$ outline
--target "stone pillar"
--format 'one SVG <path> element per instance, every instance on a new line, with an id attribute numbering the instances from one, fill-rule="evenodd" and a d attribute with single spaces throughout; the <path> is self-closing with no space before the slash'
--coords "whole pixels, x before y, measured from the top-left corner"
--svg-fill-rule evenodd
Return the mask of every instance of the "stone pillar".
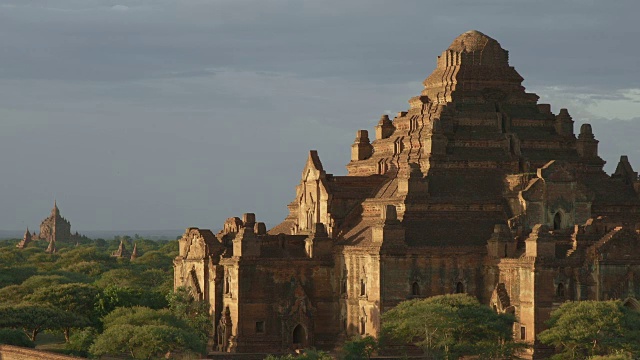
<path id="1" fill-rule="evenodd" d="M 368 130 L 358 130 L 354 143 L 352 146 L 351 159 L 353 161 L 364 160 L 370 158 L 373 153 L 373 148 L 368 137 Z"/>
<path id="2" fill-rule="evenodd" d="M 305 241 L 305 247 L 308 258 L 316 258 L 328 256 L 332 255 L 332 241 L 329 237 L 325 227 L 323 223 L 314 223 L 314 229 L 312 233 Z"/>
<path id="3" fill-rule="evenodd" d="M 233 241 L 233 257 L 259 257 L 261 252 L 260 243 L 254 231 L 255 221 L 255 215 L 251 213 L 248 213 L 243 215 L 243 226 L 236 235 Z"/>
<path id="4" fill-rule="evenodd" d="M 598 140 L 596 140 L 594 135 L 590 124 L 583 124 L 581 127 L 577 142 L 576 143 L 576 149 L 580 157 L 588 159 L 596 158 L 598 155 Z"/>
<path id="5" fill-rule="evenodd" d="M 254 226 L 254 233 L 257 235 L 264 235 L 267 233 L 266 226 L 264 222 L 256 222 Z"/>
<path id="6" fill-rule="evenodd" d="M 382 115 L 378 124 L 375 128 L 376 132 L 376 138 L 377 140 L 389 138 L 393 133 L 395 131 L 395 127 L 390 119 L 388 115 Z"/>
<path id="7" fill-rule="evenodd" d="M 487 243 L 488 256 L 495 258 L 501 258 L 512 257 L 515 252 L 516 244 L 509 228 L 506 224 L 495 224 L 493 233 Z"/>
<path id="8" fill-rule="evenodd" d="M 556 132 L 562 136 L 567 137 L 573 137 L 574 133 L 573 130 L 573 126 L 574 122 L 568 112 L 567 108 L 562 108 L 557 116 L 556 115 L 555 126 Z"/>
<path id="9" fill-rule="evenodd" d="M 243 220 L 242 220 L 245 227 L 251 227 L 253 228 L 256 222 L 256 217 L 254 213 L 247 213 L 243 214 Z"/>

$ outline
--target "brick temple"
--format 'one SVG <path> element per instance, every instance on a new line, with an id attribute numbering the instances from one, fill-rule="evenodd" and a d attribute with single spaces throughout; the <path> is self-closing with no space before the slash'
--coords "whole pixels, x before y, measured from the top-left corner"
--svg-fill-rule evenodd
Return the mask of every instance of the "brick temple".
<path id="1" fill-rule="evenodd" d="M 475 30 L 460 35 L 438 58 L 436 69 L 423 81 L 424 91 L 409 100 L 409 109 L 391 118 L 383 114 L 372 133 L 359 129 L 352 147 L 347 177 L 327 173 L 316 150 L 310 152 L 286 220 L 269 230 L 250 213 L 228 219 L 219 233 L 188 227 L 180 241 L 180 254 L 175 260 L 175 286 L 187 285 L 196 297 L 211 303 L 215 333 L 213 350 L 222 352 L 273 353 L 308 347 L 331 349 L 356 334 L 379 335 L 381 314 L 404 300 L 453 293 L 468 293 L 498 311 L 514 313 L 518 320 L 514 327 L 515 337 L 536 345 L 535 357 L 545 356 L 545 349 L 535 342 L 551 311 L 567 300 L 623 299 L 627 305 L 638 309 L 640 290 L 640 241 L 636 224 L 640 222 L 640 183 L 626 156 L 622 156 L 613 175 L 605 173 L 591 125 L 583 124 L 576 135 L 573 119 L 565 108 L 554 114 L 548 104 L 538 104 L 538 95 L 525 92 L 520 74 L 509 64 L 508 53 L 497 41 Z"/>
<path id="2" fill-rule="evenodd" d="M 30 233 L 28 227 L 23 237 L 23 239 L 15 246 L 21 249 L 27 247 L 30 242 L 39 240 L 49 242 L 49 245 L 46 251 L 50 253 L 54 253 L 57 251 L 55 246 L 56 242 L 68 242 L 81 240 L 87 238 L 76 232 L 71 234 L 71 225 L 69 221 L 62 216 L 55 200 L 54 201 L 54 205 L 49 216 L 42 221 L 40 225 L 40 234 Z"/>

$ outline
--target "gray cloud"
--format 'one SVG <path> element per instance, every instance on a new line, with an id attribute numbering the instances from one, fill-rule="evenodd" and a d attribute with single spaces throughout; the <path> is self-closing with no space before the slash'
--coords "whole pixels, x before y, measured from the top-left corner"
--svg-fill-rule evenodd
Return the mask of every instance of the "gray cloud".
<path id="1" fill-rule="evenodd" d="M 0 211 L 0 228 L 13 229 L 35 224 L 46 215 L 53 197 L 57 196 L 63 212 L 77 229 L 180 228 L 191 225 L 218 228 L 226 217 L 252 211 L 272 225 L 284 216 L 309 149 L 318 149 L 328 171 L 343 174 L 356 129 L 372 129 L 381 113 L 406 110 L 408 98 L 420 92 L 422 80 L 434 69 L 436 58 L 459 33 L 475 28 L 497 39 L 510 53 L 511 62 L 526 80 L 524 84 L 558 109 L 567 106 L 577 122 L 592 121 L 609 167 L 619 153 L 628 153 L 634 162 L 634 130 L 639 122 L 633 115 L 640 75 L 635 18 L 640 8 L 636 1 L 459 1 L 443 2 L 360 0 L 346 1 L 260 0 L 137 0 L 117 1 L 81 0 L 34 1 L 5 0 L 0 3 L 0 148 L 0 166 L 7 174 L 0 188 L 5 203 Z M 602 106 L 618 103 L 626 111 L 608 114 Z"/>

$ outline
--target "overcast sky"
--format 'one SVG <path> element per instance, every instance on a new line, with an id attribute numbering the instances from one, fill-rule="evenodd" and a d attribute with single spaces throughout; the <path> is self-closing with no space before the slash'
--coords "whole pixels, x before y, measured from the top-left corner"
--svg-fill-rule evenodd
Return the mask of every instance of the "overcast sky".
<path id="1" fill-rule="evenodd" d="M 468 0 L 464 1 L 294 0 L 0 0 L 0 210 L 0 230 L 36 228 L 51 208 L 54 197 L 75 230 L 179 229 L 189 226 L 219 229 L 225 218 L 255 211 L 258 220 L 273 226 L 285 217 L 309 149 L 317 149 L 327 172 L 344 175 L 356 129 L 372 130 L 381 114 L 407 110 L 407 100 L 421 91 L 421 82 L 435 68 L 436 58 L 459 34 L 475 28 L 498 40 L 510 53 L 510 62 L 522 74 L 527 91 L 535 92 L 556 111 L 566 106 L 577 124 L 591 121 L 609 172 L 622 154 L 628 154 L 637 171 L 640 167 L 640 51 L 639 0 L 591 1 Z"/>

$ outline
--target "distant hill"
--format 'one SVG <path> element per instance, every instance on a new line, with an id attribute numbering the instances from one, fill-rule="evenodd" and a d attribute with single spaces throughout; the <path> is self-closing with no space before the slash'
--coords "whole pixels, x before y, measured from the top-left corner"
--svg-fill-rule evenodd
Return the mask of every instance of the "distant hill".
<path id="1" fill-rule="evenodd" d="M 101 238 L 106 239 L 111 239 L 117 236 L 129 236 L 133 238 L 137 233 L 142 238 L 154 240 L 174 240 L 183 234 L 185 230 L 105 230 L 101 231 L 79 231 L 81 234 L 93 239 Z M 10 239 L 14 238 L 16 239 L 21 238 L 24 234 L 24 230 L 0 230 L 0 239 Z M 74 233 L 75 230 L 71 229 Z"/>

